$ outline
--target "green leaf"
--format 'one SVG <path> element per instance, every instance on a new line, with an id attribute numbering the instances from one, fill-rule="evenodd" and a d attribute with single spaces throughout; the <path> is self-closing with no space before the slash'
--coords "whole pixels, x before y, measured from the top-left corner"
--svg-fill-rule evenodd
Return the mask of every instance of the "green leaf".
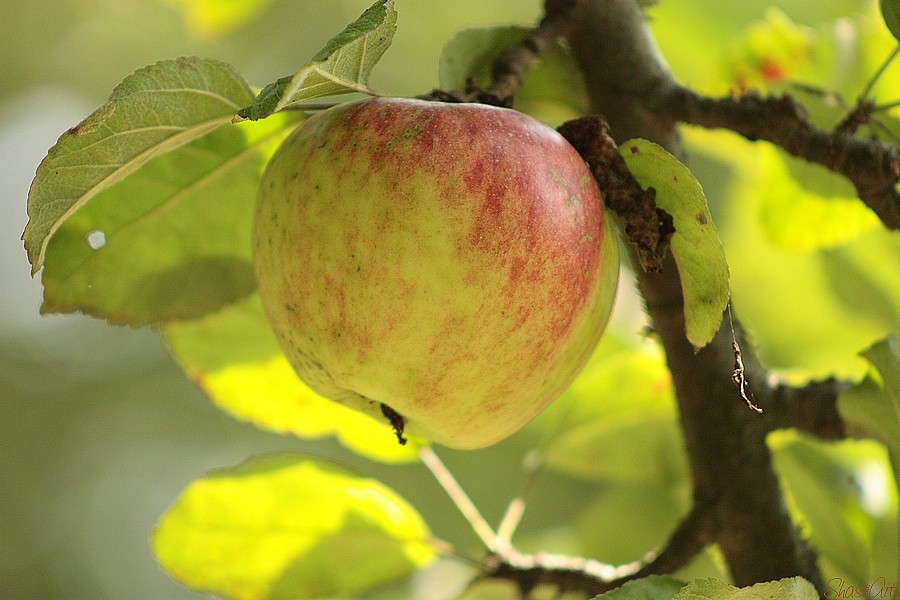
<path id="1" fill-rule="evenodd" d="M 455 600 L 523 600 L 517 584 L 512 581 L 493 579 L 480 579 L 469 585 L 463 593 L 457 596 Z"/>
<path id="2" fill-rule="evenodd" d="M 576 590 L 561 592 L 556 585 L 550 583 L 544 584 L 538 583 L 524 598 L 516 582 L 507 580 L 484 578 L 475 580 L 460 595 L 455 597 L 455 600 L 589 600 L 588 592 Z"/>
<path id="3" fill-rule="evenodd" d="M 880 7 L 885 23 L 890 31 L 897 40 L 900 41 L 900 0 L 880 0 Z"/>
<path id="4" fill-rule="evenodd" d="M 140 70 L 128 77 L 115 89 L 107 102 L 78 125 L 64 133 L 39 166 L 28 196 L 28 221 L 23 236 L 33 275 L 42 267 L 50 240 L 65 221 L 100 193 L 121 181 L 154 158 L 174 150 L 230 122 L 235 112 L 253 97 L 247 82 L 230 66 L 217 61 L 194 58 L 181 58 L 160 62 Z"/>
<path id="5" fill-rule="evenodd" d="M 773 461 L 780 476 L 794 516 L 817 552 L 839 575 L 854 581 L 863 581 L 879 574 L 871 572 L 871 559 L 878 530 L 896 522 L 896 498 L 892 490 L 889 461 L 883 446 L 869 440 L 844 440 L 838 443 L 819 442 L 790 430 L 770 434 L 768 441 L 773 453 Z"/>
<path id="6" fill-rule="evenodd" d="M 619 483 L 598 489 L 595 500 L 575 521 L 573 528 L 579 541 L 578 552 L 609 564 L 622 564 L 643 560 L 649 550 L 664 546 L 670 533 L 677 527 L 690 505 L 690 484 L 686 478 L 679 487 L 673 486 L 671 482 L 646 480 L 634 483 Z M 636 448 L 634 443 L 629 448 Z"/>
<path id="7" fill-rule="evenodd" d="M 416 511 L 405 500 L 376 480 L 363 478 L 322 460 L 293 456 L 272 456 L 254 459 L 238 467 L 212 473 L 190 484 L 160 521 L 151 537 L 156 558 L 172 577 L 195 590 L 213 593 L 235 600 L 290 598 L 294 600 L 312 599 L 357 593 L 403 577 L 435 559 L 428 529 Z"/>
<path id="8" fill-rule="evenodd" d="M 186 145 L 151 160 L 118 183 L 94 196 L 93 200 L 62 223 L 48 246 L 43 274 L 44 296 L 43 313 L 80 311 L 119 324 L 140 325 L 203 316 L 253 292 L 256 286 L 249 249 L 253 209 L 259 178 L 268 158 L 297 120 L 281 118 L 264 123 L 248 123 L 220 128 Z"/>
<path id="9" fill-rule="evenodd" d="M 621 587 L 596 597 L 595 600 L 671 600 L 675 594 L 685 586 L 685 582 L 669 576 L 651 576 L 626 583 Z"/>
<path id="10" fill-rule="evenodd" d="M 590 106 L 581 72 L 575 60 L 562 44 L 555 44 L 542 55 L 539 63 L 529 70 L 524 76 L 516 97 L 516 109 L 555 126 L 563 122 L 587 114 Z M 472 77 L 479 86 L 484 87 L 490 85 L 492 64 L 504 51 L 521 40 L 528 32 L 527 28 L 520 26 L 499 26 L 488 28 L 476 28 L 460 31 L 443 48 L 439 65 L 439 80 L 442 90 L 465 90 L 468 79 Z"/>
<path id="11" fill-rule="evenodd" d="M 535 421 L 533 427 L 538 429 L 548 438 L 544 444 L 543 463 L 550 468 L 586 480 L 612 482 L 664 481 L 675 485 L 686 478 L 686 468 L 677 423 L 671 379 L 659 346 L 649 338 L 625 346 L 607 333 L 588 363 L 564 394 Z"/>
<path id="12" fill-rule="evenodd" d="M 547 453 L 555 442 L 581 426 L 589 426 L 594 421 L 637 418 L 646 413 L 675 415 L 675 405 L 671 379 L 660 345 L 652 338 L 619 339 L 614 331 L 606 331 L 588 362 L 562 396 L 537 417 L 534 423 L 549 439 L 544 446 Z"/>
<path id="13" fill-rule="evenodd" d="M 900 334 L 895 334 L 875 344 L 870 348 L 861 353 L 879 373 L 882 379 L 884 389 L 894 410 L 893 424 L 900 427 Z M 892 437 L 900 444 L 900 435 Z"/>
<path id="14" fill-rule="evenodd" d="M 900 336 L 892 335 L 861 353 L 870 363 L 874 370 L 861 383 L 842 394 L 839 400 L 839 408 L 842 418 L 854 429 L 856 434 L 875 438 L 886 444 L 895 456 L 900 457 Z"/>
<path id="15" fill-rule="evenodd" d="M 372 69 L 390 45 L 396 28 L 397 15 L 392 0 L 378 0 L 357 19 L 331 40 L 307 63 L 291 76 L 284 77 L 266 86 L 249 106 L 238 111 L 238 116 L 246 119 L 257 120 L 294 105 L 317 98 L 355 92 L 379 95 L 367 85 Z"/>
<path id="16" fill-rule="evenodd" d="M 859 200 L 855 190 L 847 179 L 830 171 L 824 167 L 796 159 L 773 147 L 763 146 L 760 150 L 760 174 L 754 187 L 760 202 L 760 222 L 763 231 L 774 246 L 790 250 L 803 251 L 837 246 L 857 238 L 866 232 L 879 226 L 879 218 Z"/>
<path id="17" fill-rule="evenodd" d="M 811 583 L 799 577 L 794 577 L 771 582 L 760 583 L 744 588 L 738 588 L 714 579 L 702 579 L 693 581 L 689 583 L 673 596 L 673 600 L 768 600 L 772 599 L 785 600 L 818 600 L 819 596 L 814 587 Z"/>
<path id="18" fill-rule="evenodd" d="M 723 248 L 711 216 L 700 184 L 687 168 L 660 146 L 646 140 L 629 140 L 620 146 L 620 152 L 633 175 L 644 188 L 653 187 L 656 191 L 656 205 L 672 215 L 676 231 L 670 244 L 681 279 L 684 298 L 686 330 L 687 339 L 698 349 L 709 343 L 719 328 L 729 296 L 729 272 Z"/>
<path id="19" fill-rule="evenodd" d="M 545 463 L 551 468 L 583 479 L 610 482 L 663 481 L 674 483 L 682 480 L 687 473 L 685 460 L 681 449 L 681 437 L 675 417 L 671 411 L 651 410 L 603 419 L 595 419 L 561 436 L 549 446 L 544 457 Z"/>
<path id="20" fill-rule="evenodd" d="M 509 25 L 484 28 L 472 28 L 459 31 L 443 47 L 439 62 L 438 76 L 440 87 L 446 90 L 464 90 L 471 77 L 480 86 L 484 87 L 490 83 L 492 64 L 506 49 L 519 42 L 529 31 L 524 26 Z"/>
<path id="21" fill-rule="evenodd" d="M 860 437 L 871 437 L 886 445 L 894 479 L 895 495 L 900 495 L 900 336 L 895 334 L 878 343 L 861 353 L 870 363 L 873 369 L 864 380 L 840 396 L 838 406 L 841 415 L 847 425 L 848 433 Z M 899 556 L 895 563 L 900 564 Z"/>
<path id="22" fill-rule="evenodd" d="M 363 413 L 317 395 L 300 380 L 283 354 L 265 316 L 258 295 L 254 294 L 200 320 L 164 324 L 163 331 L 170 349 L 183 368 L 218 406 L 236 418 L 250 422 L 264 429 L 305 438 L 317 438 L 333 435 L 347 448 L 370 459 L 389 463 L 417 461 L 417 441 L 413 437 L 404 447 L 397 443 L 395 434 L 386 421 L 378 421 Z"/>

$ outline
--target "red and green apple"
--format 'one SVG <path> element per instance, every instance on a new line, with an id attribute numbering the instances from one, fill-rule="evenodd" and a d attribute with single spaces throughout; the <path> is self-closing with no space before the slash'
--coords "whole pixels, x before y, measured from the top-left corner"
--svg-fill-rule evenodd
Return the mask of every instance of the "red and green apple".
<path id="1" fill-rule="evenodd" d="M 595 181 L 580 155 L 553 128 L 514 110 L 475 104 L 454 104 L 405 99 L 374 98 L 340 105 L 309 118 L 278 148 L 261 180 L 254 222 L 254 263 L 263 305 L 278 340 L 297 373 L 316 393 L 392 422 L 401 437 L 402 429 L 454 448 L 478 448 L 500 441 L 521 428 L 564 391 L 588 359 L 608 321 L 619 275 L 616 240 Z"/>

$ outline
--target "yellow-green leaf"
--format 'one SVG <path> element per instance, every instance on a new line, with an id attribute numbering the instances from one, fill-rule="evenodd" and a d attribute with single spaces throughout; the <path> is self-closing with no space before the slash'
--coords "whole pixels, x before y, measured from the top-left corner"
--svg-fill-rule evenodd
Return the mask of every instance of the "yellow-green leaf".
<path id="1" fill-rule="evenodd" d="M 579 478 L 610 483 L 662 482 L 668 485 L 679 485 L 686 480 L 687 472 L 677 420 L 671 378 L 660 349 L 653 340 L 645 339 L 635 344 L 618 342 L 613 334 L 606 334 L 588 363 L 564 394 L 529 426 L 546 437 L 543 452 L 543 462 L 547 467 Z"/>
<path id="2" fill-rule="evenodd" d="M 167 343 L 181 365 L 218 406 L 235 417 L 271 431 L 306 438 L 316 438 L 332 435 L 345 447 L 369 459 L 391 463 L 417 461 L 416 446 L 421 442 L 413 438 L 404 446 L 400 445 L 387 421 L 378 421 L 367 415 L 318 395 L 301 381 L 283 354 L 264 314 L 258 295 L 254 294 L 216 313 L 190 322 L 169 323 L 163 327 Z"/>
<path id="3" fill-rule="evenodd" d="M 42 267 L 50 240 L 65 221 L 100 193 L 126 178 L 154 158 L 172 151 L 229 123 L 235 112 L 253 97 L 247 82 L 229 65 L 209 59 L 180 58 L 159 62 L 136 72 L 117 86 L 107 102 L 78 125 L 64 133 L 39 166 L 28 196 L 28 223 L 23 235 L 33 275 Z"/>
<path id="4" fill-rule="evenodd" d="M 671 241 L 671 247 L 681 279 L 683 293 L 687 339 L 698 349 L 710 342 L 719 328 L 729 296 L 729 272 L 723 248 L 707 206 L 706 199 L 700 184 L 687 168 L 663 148 L 647 140 L 635 139 L 620 145 L 620 151 L 630 171 L 644 188 L 653 187 L 656 191 L 656 205 L 673 216 L 675 231 Z"/>
<path id="5" fill-rule="evenodd" d="M 574 428 L 554 441 L 547 450 L 544 459 L 548 467 L 584 479 L 611 482 L 661 481 L 672 485 L 686 478 L 686 463 L 681 449 L 682 443 L 675 416 L 668 410 L 648 409 L 642 414 L 619 415 L 605 420 L 598 419 Z"/>
<path id="6" fill-rule="evenodd" d="M 811 583 L 799 577 L 795 577 L 775 581 L 756 584 L 745 588 L 738 588 L 720 581 L 712 579 L 701 579 L 690 582 L 674 596 L 672 600 L 766 600 L 770 599 L 787 600 L 818 600 L 819 596 L 814 587 Z"/>
<path id="7" fill-rule="evenodd" d="M 219 128 L 184 146 L 154 158 L 115 185 L 103 191 L 61 224 L 48 246 L 43 274 L 44 298 L 42 313 L 83 312 L 119 324 L 139 325 L 200 317 L 253 292 L 256 284 L 250 257 L 250 236 L 254 201 L 259 178 L 269 156 L 297 120 L 280 118 L 260 123 L 246 123 Z"/>
<path id="8" fill-rule="evenodd" d="M 331 40 L 307 63 L 294 74 L 280 79 L 264 87 L 253 103 L 238 112 L 239 117 L 254 120 L 261 119 L 279 111 L 316 98 L 355 92 L 377 95 L 375 91 L 368 87 L 368 80 L 372 69 L 390 45 L 396 28 L 397 15 L 392 0 L 378 0 L 357 19 Z"/>
<path id="9" fill-rule="evenodd" d="M 880 374 L 886 394 L 894 411 L 895 424 L 900 426 L 900 333 L 887 337 L 861 353 Z M 900 436 L 896 436 L 895 440 L 900 440 Z"/>
<path id="10" fill-rule="evenodd" d="M 616 483 L 598 488 L 594 498 L 574 523 L 572 528 L 577 539 L 579 551 L 603 563 L 612 564 L 623 564 L 644 559 L 648 549 L 664 547 L 668 538 L 690 508 L 690 484 L 686 479 L 680 487 L 673 487 L 669 482 L 649 480 L 632 483 Z M 642 444 L 636 443 L 629 446 L 632 450 Z M 613 520 L 609 515 L 617 515 Z M 635 463 L 641 459 L 636 456 Z"/>
<path id="11" fill-rule="evenodd" d="M 455 600 L 521 600 L 522 596 L 516 583 L 511 581 L 496 579 L 482 579 L 474 582 L 465 589 Z"/>
<path id="12" fill-rule="evenodd" d="M 842 394 L 839 400 L 839 408 L 842 416 L 854 429 L 854 434 L 870 436 L 883 442 L 892 450 L 896 457 L 900 458 L 900 335 L 892 335 L 874 345 L 862 353 L 874 369 L 861 383 Z"/>
<path id="13" fill-rule="evenodd" d="M 753 188 L 760 198 L 760 225 L 773 246 L 791 250 L 803 251 L 837 246 L 857 238 L 867 231 L 879 226 L 879 218 L 858 199 L 856 192 L 848 180 L 820 166 L 799 160 L 771 147 L 763 146 L 760 150 L 760 176 Z"/>
<path id="14" fill-rule="evenodd" d="M 837 443 L 821 442 L 788 430 L 773 433 L 768 439 L 775 465 L 796 521 L 814 549 L 831 569 L 852 581 L 864 581 L 880 574 L 871 572 L 877 532 L 896 523 L 897 499 L 893 492 L 887 454 L 882 446 L 870 440 L 847 439 Z"/>
<path id="15" fill-rule="evenodd" d="M 621 587 L 599 596 L 594 600 L 671 600 L 674 595 L 685 586 L 684 582 L 668 576 L 651 576 L 626 583 Z"/>
<path id="16" fill-rule="evenodd" d="M 843 393 L 839 398 L 838 407 L 850 434 L 859 437 L 869 437 L 879 440 L 887 449 L 893 473 L 896 494 L 900 495 L 900 335 L 894 334 L 866 349 L 862 354 L 873 368 L 860 383 Z"/>
<path id="17" fill-rule="evenodd" d="M 435 557 L 428 528 L 418 513 L 404 499 L 376 480 L 360 477 L 334 465 L 313 458 L 293 456 L 272 456 L 254 459 L 238 467 L 214 472 L 190 484 L 160 521 L 153 534 L 152 547 L 159 562 L 173 578 L 196 590 L 214 593 L 232 600 L 316 599 L 356 593 L 402 577 L 432 561 Z"/>

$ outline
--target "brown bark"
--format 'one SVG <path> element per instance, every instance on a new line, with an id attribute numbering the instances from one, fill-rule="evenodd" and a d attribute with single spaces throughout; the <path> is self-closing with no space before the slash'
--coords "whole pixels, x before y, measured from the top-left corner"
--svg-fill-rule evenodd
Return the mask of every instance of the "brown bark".
<path id="1" fill-rule="evenodd" d="M 448 99 L 510 104 L 523 75 L 556 35 L 565 34 L 582 69 L 595 115 L 567 123 L 559 128 L 591 166 L 609 206 L 617 213 L 631 248 L 641 294 L 671 371 L 694 489 L 692 509 L 652 561 L 617 571 L 612 577 L 600 563 L 574 557 L 509 555 L 490 557 L 485 575 L 513 579 L 525 593 L 540 583 L 554 583 L 559 589 L 601 593 L 637 577 L 672 572 L 685 565 L 707 545 L 715 542 L 721 548 L 735 583 L 741 586 L 798 575 L 810 580 L 824 596 L 825 587 L 813 552 L 791 522 L 765 441 L 769 431 L 792 426 L 825 439 L 839 439 L 846 433 L 835 403 L 845 385 L 830 379 L 800 388 L 768 385 L 765 373 L 743 339 L 740 323 L 727 317 L 712 342 L 697 352 L 685 337 L 684 299 L 674 259 L 667 251 L 672 219 L 655 207 L 653 190 L 642 190 L 620 163 L 615 145 L 631 138 L 645 138 L 660 144 L 677 157 L 684 157 L 675 125 L 679 122 L 729 129 L 752 140 L 767 140 L 795 155 L 845 175 L 856 185 L 860 198 L 891 228 L 900 228 L 900 202 L 895 188 L 900 175 L 900 151 L 893 146 L 853 137 L 854 129 L 840 126 L 833 132 L 820 131 L 806 121 L 805 111 L 789 97 L 763 99 L 752 94 L 722 99 L 705 98 L 678 85 L 662 60 L 647 27 L 640 0 L 546 0 L 546 17 L 533 32 L 496 62 L 492 87 L 447 94 Z M 740 349 L 744 368 L 738 374 L 746 380 L 762 415 L 735 385 L 736 343 Z"/>
<path id="2" fill-rule="evenodd" d="M 764 439 L 769 431 L 768 419 L 746 408 L 738 396 L 731 379 L 734 360 L 731 329 L 726 318 L 713 341 L 697 353 L 685 337 L 684 307 L 681 286 L 674 260 L 669 256 L 660 273 L 639 272 L 638 283 L 654 328 L 663 346 L 675 388 L 694 487 L 694 510 L 710 516 L 708 538 L 720 545 L 736 585 L 743 585 L 797 575 L 810 579 L 821 591 L 824 586 L 813 554 L 790 520 Z M 659 104 L 679 89 L 661 59 L 637 1 L 631 0 L 596 0 L 581 2 L 568 37 L 584 73 L 594 110 L 608 120 L 612 137 L 619 143 L 636 136 L 657 142 L 678 157 L 683 154 L 671 112 L 659 110 Z M 770 395 L 763 390 L 754 390 L 763 409 L 771 408 Z M 760 372 L 754 359 L 745 349 L 744 360 L 751 375 Z"/>

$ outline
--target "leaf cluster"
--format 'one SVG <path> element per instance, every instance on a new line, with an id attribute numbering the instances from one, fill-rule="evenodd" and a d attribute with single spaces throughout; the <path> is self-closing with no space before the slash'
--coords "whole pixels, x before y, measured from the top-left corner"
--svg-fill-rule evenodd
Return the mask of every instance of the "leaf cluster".
<path id="1" fill-rule="evenodd" d="M 266 321 L 254 286 L 249 237 L 256 186 L 268 159 L 309 110 L 322 109 L 311 101 L 349 93 L 381 94 L 367 85 L 370 73 L 391 42 L 397 19 L 392 0 L 379 0 L 295 72 L 268 85 L 257 94 L 232 66 L 209 59 L 183 58 L 158 62 L 125 78 L 102 107 L 61 136 L 39 167 L 28 197 L 29 222 L 23 237 L 33 273 L 43 269 L 44 313 L 84 312 L 116 324 L 159 327 L 175 359 L 219 407 L 237 418 L 281 434 L 314 439 L 333 436 L 346 448 L 368 459 L 389 464 L 415 463 L 424 440 L 398 447 L 388 426 L 316 395 L 292 372 Z M 319 459 L 302 456 L 268 456 L 210 474 L 187 487 L 156 528 L 152 546 L 163 567 L 185 585 L 232 598 L 320 598 L 364 593 L 433 564 L 445 549 L 409 502 L 380 482 Z M 686 512 L 688 479 L 675 412 L 672 384 L 655 341 L 612 334 L 561 400 L 521 435 L 540 449 L 546 468 L 603 490 L 575 519 L 582 533 L 572 546 L 613 563 L 639 559 Z M 852 442 L 832 449 L 793 433 L 773 436 L 770 443 L 796 518 L 834 572 L 861 582 L 882 565 L 868 562 L 885 522 L 896 522 L 897 496 L 888 480 L 878 513 L 863 488 L 840 483 L 891 466 L 896 481 L 900 462 L 900 352 L 895 336 L 871 347 L 857 366 L 863 379 L 842 396 L 839 409 L 855 435 L 879 439 L 881 445 Z M 664 149 L 641 139 L 621 144 L 621 156 L 642 188 L 655 190 L 656 205 L 672 216 L 676 232 L 670 244 L 684 288 L 686 337 L 698 350 L 714 338 L 734 290 L 741 295 L 749 288 L 745 256 L 736 258 L 728 243 L 745 224 L 728 224 L 721 233 L 714 222 L 727 211 L 712 205 L 697 176 Z M 737 173 L 731 185 L 756 203 L 761 234 L 780 253 L 840 248 L 878 227 L 835 177 L 767 148 L 752 151 L 753 173 Z M 577 65 L 563 44 L 551 48 L 523 82 L 516 107 L 554 125 L 588 112 L 589 105 Z M 816 598 L 809 582 L 790 579 L 739 589 L 717 580 L 665 578 L 642 579 L 600 596 L 611 600 L 668 599 Z M 487 86 L 492 62 L 526 33 L 520 26 L 463 31 L 446 46 L 439 70 L 442 87 L 459 90 L 470 79 Z M 754 60 L 760 39 L 774 40 L 787 58 L 799 43 L 833 50 L 832 40 L 799 35 L 792 24 L 773 14 L 735 53 L 733 76 Z M 733 153 L 750 153 L 746 148 L 687 133 L 702 162 L 735 165 Z M 484 579 L 464 592 L 465 600 L 519 597 L 503 582 Z M 888 290 L 873 332 L 898 321 L 890 306 L 898 297 Z M 900 4 L 882 0 L 881 8 L 891 33 L 898 37 Z M 628 516 L 612 530 L 608 514 Z M 883 119 L 896 132 L 896 110 Z M 835 118 L 821 105 L 816 119 Z"/>

